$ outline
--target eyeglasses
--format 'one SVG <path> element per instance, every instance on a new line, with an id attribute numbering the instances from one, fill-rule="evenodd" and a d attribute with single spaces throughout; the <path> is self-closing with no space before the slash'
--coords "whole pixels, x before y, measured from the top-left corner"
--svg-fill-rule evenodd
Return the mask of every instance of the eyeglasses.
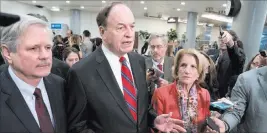
<path id="1" fill-rule="evenodd" d="M 153 49 L 158 48 L 156 49 L 161 49 L 165 47 L 165 45 L 150 45 L 150 48 Z"/>

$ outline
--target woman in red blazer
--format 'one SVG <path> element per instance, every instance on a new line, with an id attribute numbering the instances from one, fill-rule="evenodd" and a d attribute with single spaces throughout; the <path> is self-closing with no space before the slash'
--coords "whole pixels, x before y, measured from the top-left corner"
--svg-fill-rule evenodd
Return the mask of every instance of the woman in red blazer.
<path id="1" fill-rule="evenodd" d="M 203 74 L 203 68 L 201 65 L 198 57 L 200 53 L 194 49 L 184 49 L 179 51 L 176 55 L 175 60 L 173 71 L 173 75 L 176 80 L 172 83 L 166 86 L 156 89 L 153 96 L 152 101 L 153 106 L 156 110 L 158 114 L 167 114 L 172 112 L 172 117 L 184 121 L 184 124 L 181 126 L 189 132 L 201 132 L 202 127 L 205 120 L 210 114 L 209 108 L 210 104 L 210 96 L 208 90 L 204 89 L 199 86 L 199 82 L 203 80 L 205 76 Z"/>

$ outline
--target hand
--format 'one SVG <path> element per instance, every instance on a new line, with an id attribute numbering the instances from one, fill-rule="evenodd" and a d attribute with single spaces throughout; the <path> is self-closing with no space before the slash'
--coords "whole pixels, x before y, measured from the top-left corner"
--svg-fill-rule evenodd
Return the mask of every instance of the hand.
<path id="1" fill-rule="evenodd" d="M 227 46 L 231 48 L 232 47 L 234 46 L 234 43 L 232 35 L 226 31 L 224 31 L 224 34 L 222 36 L 222 42 L 226 44 Z"/>
<path id="2" fill-rule="evenodd" d="M 226 129 L 225 127 L 225 123 L 221 120 L 215 117 L 211 117 L 211 118 L 219 128 L 220 132 L 221 133 L 225 133 Z M 206 133 L 219 133 L 217 132 L 214 130 L 212 130 L 208 125 L 206 128 Z"/>
<path id="3" fill-rule="evenodd" d="M 169 84 L 170 83 L 166 80 L 161 78 L 159 78 L 158 84 L 159 82 L 159 87 L 165 86 Z"/>
<path id="4" fill-rule="evenodd" d="M 186 130 L 182 127 L 180 126 L 182 126 L 184 122 L 182 120 L 174 119 L 171 118 L 172 114 L 172 112 L 168 113 L 170 114 L 164 114 L 157 116 L 155 120 L 154 121 L 154 125 L 159 131 L 164 132 L 168 132 L 166 133 L 172 132 L 176 133 L 181 132 L 186 132 Z"/>

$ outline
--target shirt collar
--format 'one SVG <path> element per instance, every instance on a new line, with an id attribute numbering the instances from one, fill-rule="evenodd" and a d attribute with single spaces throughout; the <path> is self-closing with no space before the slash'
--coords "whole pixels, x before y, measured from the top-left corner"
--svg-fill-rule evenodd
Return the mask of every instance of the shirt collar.
<path id="1" fill-rule="evenodd" d="M 161 64 L 162 66 L 164 63 L 164 56 L 162 62 L 158 63 L 160 62 L 156 62 L 153 58 L 152 60 L 153 64 L 157 66 L 157 65 Z"/>
<path id="2" fill-rule="evenodd" d="M 101 44 L 102 48 L 104 54 L 108 60 L 112 62 L 114 60 L 115 61 L 119 61 L 120 57 L 119 57 L 112 52 L 103 44 L 102 45 Z M 129 58 L 127 54 L 126 54 L 122 57 L 126 57 L 125 58 L 128 64 L 130 63 L 129 60 Z"/>
<path id="3" fill-rule="evenodd" d="M 35 90 L 35 88 L 39 88 L 41 91 L 45 89 L 45 84 L 44 86 L 43 78 L 42 78 L 37 86 L 38 87 L 31 86 L 33 85 L 28 84 L 22 80 L 19 77 L 18 78 L 14 72 L 12 67 L 10 65 L 8 68 L 8 71 L 11 77 L 22 94 L 22 95 L 26 95 L 27 97 L 31 97 L 33 94 Z"/>

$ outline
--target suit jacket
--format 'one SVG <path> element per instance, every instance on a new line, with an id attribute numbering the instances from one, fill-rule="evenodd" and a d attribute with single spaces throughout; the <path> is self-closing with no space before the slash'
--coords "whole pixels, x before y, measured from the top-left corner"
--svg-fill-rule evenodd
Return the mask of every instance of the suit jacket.
<path id="1" fill-rule="evenodd" d="M 182 117 L 180 112 L 179 103 L 180 105 L 179 100 L 176 84 L 176 82 L 173 83 L 163 87 L 161 87 L 155 90 L 152 100 L 153 107 L 154 107 L 159 115 L 162 114 L 167 114 L 171 112 L 173 113 L 172 116 L 172 118 L 181 119 L 182 121 Z M 202 88 L 199 87 L 198 89 L 197 87 L 198 99 L 197 120 L 198 127 L 199 131 L 203 130 L 203 125 L 206 118 L 207 117 L 210 115 L 209 106 L 210 108 L 210 97 L 209 93 L 206 89 Z"/>
<path id="2" fill-rule="evenodd" d="M 40 133 L 40 129 L 35 119 L 32 114 L 21 93 L 16 85 L 12 79 L 7 69 L 1 73 L 0 78 L 0 133 Z M 66 132 L 66 121 L 63 91 L 64 89 L 64 80 L 56 75 L 51 74 L 44 78 L 44 82 L 48 95 L 55 124 L 54 128 L 55 132 L 59 132 L 62 133 Z"/>
<path id="3" fill-rule="evenodd" d="M 168 81 L 169 82 L 173 82 L 172 71 L 173 59 L 174 58 L 170 57 L 165 56 L 164 58 L 164 62 L 163 69 L 164 74 L 162 78 Z M 148 81 L 149 95 L 150 96 L 149 99 L 150 97 L 149 101 L 150 101 L 153 95 L 155 88 L 155 83 L 151 81 Z M 146 70 L 153 67 L 153 65 L 152 58 L 147 58 L 146 61 Z"/>
<path id="4" fill-rule="evenodd" d="M 263 68 L 255 69 L 251 70 L 240 75 L 232 91 L 231 97 L 231 101 L 235 103 L 234 109 L 230 111 L 227 111 L 223 116 L 222 120 L 223 120 L 229 125 L 230 129 L 231 130 L 237 126 L 237 132 L 248 133 L 266 133 L 267 131 L 266 123 L 267 121 L 267 111 L 266 113 L 267 105 L 267 71 L 267 67 L 261 67 Z"/>
<path id="5" fill-rule="evenodd" d="M 156 114 L 153 109 L 149 108 L 148 101 L 148 96 L 145 72 L 145 60 L 142 56 L 132 52 L 128 54 L 134 79 L 137 89 L 138 109 L 137 107 L 138 120 L 136 123 L 130 113 L 121 91 L 110 66 L 101 48 L 98 48 L 97 50 L 77 63 L 70 69 L 68 77 L 67 92 L 68 107 L 67 110 L 69 132 L 108 132 L 112 133 L 121 132 L 148 132 L 148 125 L 153 124 Z"/>
<path id="6" fill-rule="evenodd" d="M 55 74 L 66 80 L 68 71 L 69 70 L 69 66 L 65 63 L 62 61 L 55 58 L 53 58 L 52 64 L 51 73 Z"/>

